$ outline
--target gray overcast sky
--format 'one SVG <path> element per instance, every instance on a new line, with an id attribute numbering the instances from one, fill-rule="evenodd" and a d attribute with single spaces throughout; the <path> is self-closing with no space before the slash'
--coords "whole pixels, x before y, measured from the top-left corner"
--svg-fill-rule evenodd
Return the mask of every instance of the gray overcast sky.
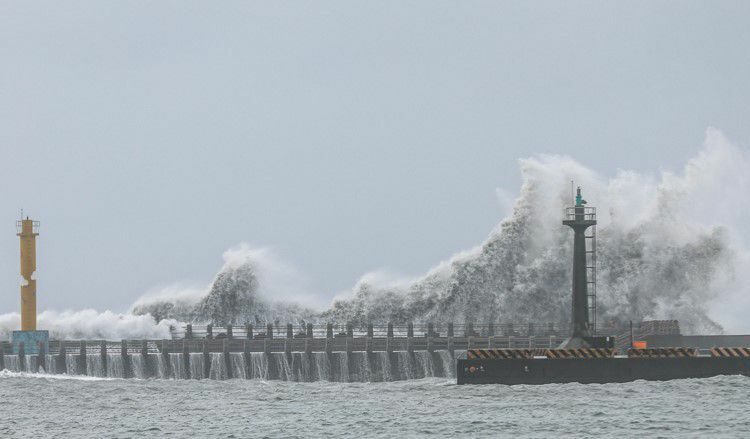
<path id="1" fill-rule="evenodd" d="M 308 277 L 309 288 L 328 297 L 352 286 L 363 273 L 383 266 L 408 275 L 422 272 L 457 251 L 479 244 L 505 213 L 494 192 L 498 187 L 516 194 L 520 183 L 517 159 L 537 153 L 566 153 L 607 176 L 622 168 L 648 172 L 678 168 L 699 150 L 707 126 L 715 126 L 743 145 L 750 142 L 750 2 L 646 2 L 347 1 L 245 2 L 132 1 L 50 2 L 0 1 L 0 216 L 0 313 L 18 309 L 18 247 L 14 226 L 20 207 L 42 223 L 39 251 L 39 309 L 107 308 L 122 312 L 147 289 L 181 280 L 207 284 L 221 265 L 221 252 L 241 242 L 271 247 Z"/>

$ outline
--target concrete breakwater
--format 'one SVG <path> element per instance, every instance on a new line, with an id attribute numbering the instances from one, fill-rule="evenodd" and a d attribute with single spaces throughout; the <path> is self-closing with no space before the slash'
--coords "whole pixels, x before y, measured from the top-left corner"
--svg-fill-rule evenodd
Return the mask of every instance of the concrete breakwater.
<path id="1" fill-rule="evenodd" d="M 108 354 L 104 357 L 99 353 L 79 353 L 35 355 L 4 355 L 2 368 L 14 372 L 62 374 L 117 378 L 196 379 L 252 379 L 308 382 L 315 381 L 350 382 L 374 382 L 416 379 L 428 377 L 455 377 L 455 353 L 444 351 L 429 352 L 425 351 L 410 352 L 400 351 L 391 353 L 383 352 L 336 352 L 328 354 L 323 352 L 308 353 L 300 352 L 290 353 L 232 352 L 146 353 Z"/>
<path id="2" fill-rule="evenodd" d="M 168 340 L 128 340 L 116 341 L 94 340 L 49 341 L 48 345 L 39 344 L 35 349 L 26 349 L 21 343 L 15 352 L 9 342 L 0 342 L 0 368 L 18 372 L 63 374 L 121 378 L 202 379 L 251 379 L 301 381 L 335 381 L 342 382 L 406 380 L 427 377 L 455 377 L 456 355 L 469 349 L 491 349 L 514 348 L 541 350 L 557 347 L 568 334 L 548 324 L 538 331 L 531 324 L 520 329 L 512 325 L 463 325 L 457 328 L 450 324 L 443 327 L 430 324 L 415 329 L 414 325 L 374 327 L 370 325 L 357 330 L 350 324 L 338 327 L 329 324 L 316 329 L 307 324 L 295 333 L 293 326 L 267 325 L 261 333 L 249 325 L 238 327 L 186 327 Z M 650 322 L 639 327 L 650 333 L 678 332 L 671 324 L 657 331 Z M 622 328 L 614 328 L 613 333 L 622 333 Z"/>
<path id="3" fill-rule="evenodd" d="M 442 336 L 431 324 L 418 336 L 411 324 L 402 331 L 389 325 L 381 331 L 369 327 L 365 332 L 355 332 L 350 324 L 345 331 L 335 333 L 330 324 L 324 333 L 316 333 L 309 324 L 296 335 L 289 324 L 276 330 L 270 327 L 261 335 L 245 328 L 243 333 L 230 327 L 221 328 L 226 332 L 212 334 L 211 327 L 199 335 L 188 330 L 185 337 L 168 340 L 78 341 L 50 341 L 48 346 L 39 345 L 32 355 L 25 354 L 23 344 L 15 353 L 9 343 L 0 343 L 0 367 L 12 371 L 128 378 L 195 379 L 251 379 L 301 381 L 367 382 L 404 380 L 428 377 L 455 377 L 455 359 L 458 353 L 471 347 L 546 348 L 555 346 L 563 340 L 561 336 L 550 334 L 536 336 L 514 332 L 495 336 L 491 328 L 475 328 L 469 324 L 458 337 L 451 326 Z"/>

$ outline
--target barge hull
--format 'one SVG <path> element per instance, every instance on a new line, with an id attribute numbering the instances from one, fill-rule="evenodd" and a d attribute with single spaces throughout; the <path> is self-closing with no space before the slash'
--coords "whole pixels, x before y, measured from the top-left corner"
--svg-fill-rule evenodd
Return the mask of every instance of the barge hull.
<path id="1" fill-rule="evenodd" d="M 582 358 L 556 359 L 458 359 L 456 375 L 458 384 L 498 384 L 515 385 L 519 384 L 582 383 L 601 383 L 624 382 L 639 380 L 665 380 L 689 378 L 703 378 L 721 375 L 741 375 L 750 376 L 750 358 L 697 357 L 667 358 L 636 358 L 617 357 L 613 358 L 588 359 Z"/>

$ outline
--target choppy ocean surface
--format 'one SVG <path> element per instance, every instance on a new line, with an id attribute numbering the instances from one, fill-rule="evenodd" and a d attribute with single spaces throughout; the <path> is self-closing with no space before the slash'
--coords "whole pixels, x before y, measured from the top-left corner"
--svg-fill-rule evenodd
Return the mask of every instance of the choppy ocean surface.
<path id="1" fill-rule="evenodd" d="M 53 375 L 33 375 L 3 371 L 0 375 L 0 438 L 50 437 L 115 438 L 178 437 L 229 438 L 267 437 L 271 438 L 392 437 L 636 437 L 750 437 L 750 378 L 735 376 L 655 382 L 596 385 L 571 384 L 535 386 L 457 386 L 452 379 L 433 378 L 386 383 L 340 383 L 322 382 L 304 383 L 251 380 L 218 381 L 110 379 Z"/>

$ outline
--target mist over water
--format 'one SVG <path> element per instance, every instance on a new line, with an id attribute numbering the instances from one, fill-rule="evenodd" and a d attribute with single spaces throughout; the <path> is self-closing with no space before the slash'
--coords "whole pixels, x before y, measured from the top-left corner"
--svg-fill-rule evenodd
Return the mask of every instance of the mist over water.
<path id="1" fill-rule="evenodd" d="M 347 321 L 356 323 L 421 321 L 448 322 L 563 322 L 569 320 L 572 250 L 572 232 L 561 224 L 564 207 L 572 204 L 570 180 L 581 186 L 590 206 L 597 207 L 598 292 L 598 319 L 599 325 L 645 319 L 678 319 L 684 333 L 742 332 L 750 329 L 744 317 L 750 305 L 747 295 L 749 260 L 745 237 L 748 221 L 747 195 L 750 191 L 750 163 L 747 150 L 731 143 L 718 130 L 708 129 L 703 150 L 676 173 L 664 171 L 658 177 L 625 170 L 608 179 L 571 158 L 559 156 L 538 156 L 519 160 L 523 184 L 510 212 L 479 246 L 459 253 L 418 277 L 392 280 L 375 272 L 364 275 L 352 290 L 338 297 L 329 307 L 316 306 L 294 271 L 266 249 L 255 249 L 242 245 L 224 253 L 224 265 L 208 289 L 168 289 L 139 298 L 128 313 L 117 316 L 118 329 L 110 331 L 74 323 L 69 312 L 67 324 L 50 316 L 46 321 L 55 334 L 70 337 L 94 334 L 112 337 L 163 335 L 169 323 L 188 322 L 224 324 Z M 0 315 L 0 327 L 9 327 L 13 314 Z M 279 291 L 300 291 L 279 300 Z"/>
<path id="2" fill-rule="evenodd" d="M 50 337 L 54 339 L 105 339 L 114 340 L 144 338 L 164 339 L 170 337 L 169 324 L 177 324 L 177 321 L 166 319 L 158 321 L 148 315 L 138 315 L 130 313 L 116 313 L 109 311 L 99 312 L 92 309 L 58 312 L 49 310 L 38 313 L 38 328 L 50 331 Z M 12 331 L 20 328 L 20 316 L 17 312 L 0 315 L 0 339 L 9 339 Z"/>

